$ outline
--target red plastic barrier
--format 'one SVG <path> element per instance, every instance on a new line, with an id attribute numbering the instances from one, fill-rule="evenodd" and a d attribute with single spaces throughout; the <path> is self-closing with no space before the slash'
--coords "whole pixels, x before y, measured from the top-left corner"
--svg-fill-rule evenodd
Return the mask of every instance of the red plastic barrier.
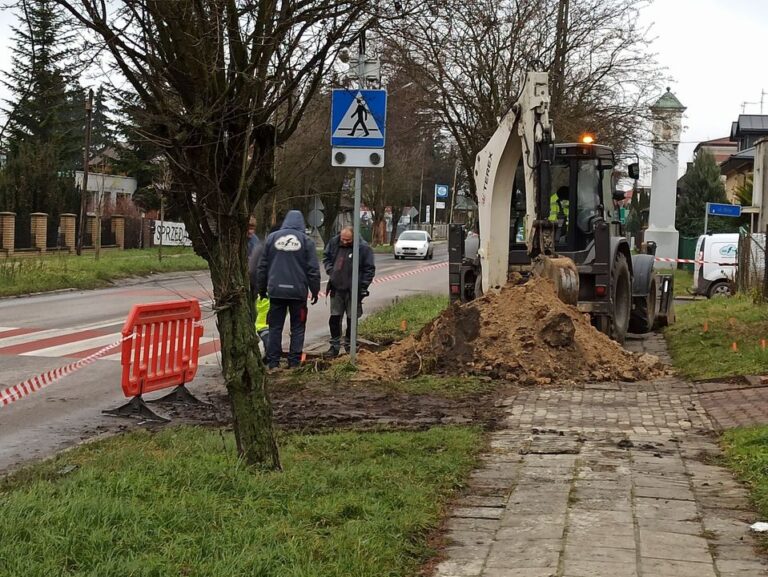
<path id="1" fill-rule="evenodd" d="M 122 344 L 122 389 L 126 397 L 136 397 L 146 393 L 180 385 L 191 381 L 197 372 L 200 341 L 204 328 L 198 323 L 202 317 L 198 300 L 183 300 L 178 301 L 134 305 L 122 329 L 124 340 Z"/>

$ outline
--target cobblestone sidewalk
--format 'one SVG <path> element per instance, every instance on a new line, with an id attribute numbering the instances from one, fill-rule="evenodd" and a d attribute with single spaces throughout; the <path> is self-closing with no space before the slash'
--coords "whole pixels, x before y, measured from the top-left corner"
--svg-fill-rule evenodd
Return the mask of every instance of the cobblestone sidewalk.
<path id="1" fill-rule="evenodd" d="M 505 401 L 506 428 L 492 436 L 491 449 L 484 457 L 484 466 L 472 475 L 470 494 L 463 498 L 448 522 L 446 559 L 436 567 L 435 577 L 752 577 L 768 575 L 768 567 L 757 553 L 748 528 L 756 519 L 748 504 L 746 490 L 717 462 L 720 456 L 710 420 L 693 385 L 672 378 L 654 382 L 605 384 L 576 389 L 528 389 Z M 655 338 L 631 343 L 629 347 L 665 355 L 663 340 Z"/>

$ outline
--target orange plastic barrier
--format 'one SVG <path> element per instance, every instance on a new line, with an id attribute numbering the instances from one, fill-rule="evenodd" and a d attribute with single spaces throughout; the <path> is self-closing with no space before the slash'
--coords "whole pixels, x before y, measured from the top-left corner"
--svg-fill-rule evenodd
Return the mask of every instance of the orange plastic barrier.
<path id="1" fill-rule="evenodd" d="M 191 381 L 197 372 L 200 340 L 204 328 L 198 323 L 202 317 L 198 300 L 176 301 L 134 305 L 122 329 L 123 340 L 122 349 L 122 388 L 126 397 L 140 396 L 145 393 L 183 384 Z"/>

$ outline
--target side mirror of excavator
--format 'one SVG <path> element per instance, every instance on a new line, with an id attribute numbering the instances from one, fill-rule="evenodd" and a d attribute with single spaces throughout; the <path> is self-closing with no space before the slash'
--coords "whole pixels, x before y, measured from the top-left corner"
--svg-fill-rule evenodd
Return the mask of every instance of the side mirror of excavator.
<path id="1" fill-rule="evenodd" d="M 640 174 L 639 163 L 635 162 L 628 165 L 628 173 L 629 177 L 635 180 L 639 179 Z"/>

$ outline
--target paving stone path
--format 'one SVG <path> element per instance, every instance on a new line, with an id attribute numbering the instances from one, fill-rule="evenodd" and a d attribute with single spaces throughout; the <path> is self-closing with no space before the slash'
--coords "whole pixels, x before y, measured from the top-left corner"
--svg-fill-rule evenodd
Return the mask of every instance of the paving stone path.
<path id="1" fill-rule="evenodd" d="M 507 413 L 505 429 L 494 434 L 482 467 L 472 474 L 469 493 L 458 503 L 448 522 L 446 558 L 436 568 L 434 577 L 753 577 L 768 575 L 768 565 L 757 551 L 748 525 L 757 520 L 749 505 L 746 491 L 718 461 L 721 456 L 713 431 L 718 427 L 707 414 L 697 386 L 672 378 L 652 382 L 603 384 L 569 389 L 527 389 L 502 403 Z M 663 338 L 655 336 L 628 343 L 628 348 L 650 352 L 667 358 Z"/>

